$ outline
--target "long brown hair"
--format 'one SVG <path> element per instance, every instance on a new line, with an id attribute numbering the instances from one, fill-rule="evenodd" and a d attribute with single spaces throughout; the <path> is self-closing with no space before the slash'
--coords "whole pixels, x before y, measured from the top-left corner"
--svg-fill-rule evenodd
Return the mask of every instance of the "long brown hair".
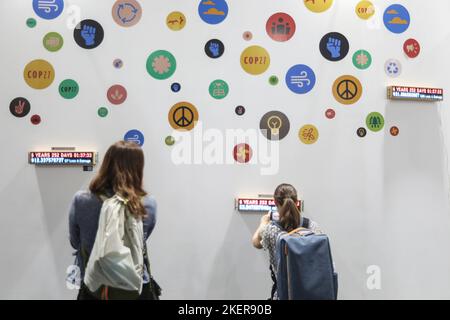
<path id="1" fill-rule="evenodd" d="M 300 224 L 301 219 L 301 215 L 300 211 L 297 206 L 298 198 L 296 189 L 292 185 L 288 184 L 281 184 L 275 189 L 274 195 L 275 203 L 280 207 L 279 214 L 279 221 L 282 227 L 288 232 L 289 232 L 298 228 Z"/>
<path id="2" fill-rule="evenodd" d="M 135 217 L 146 217 L 146 212 L 141 200 L 141 198 L 147 194 L 143 187 L 144 154 L 141 147 L 132 142 L 119 141 L 108 148 L 97 176 L 92 181 L 89 188 L 92 193 L 99 196 L 110 190 L 128 200 L 127 205 L 130 211 Z"/>

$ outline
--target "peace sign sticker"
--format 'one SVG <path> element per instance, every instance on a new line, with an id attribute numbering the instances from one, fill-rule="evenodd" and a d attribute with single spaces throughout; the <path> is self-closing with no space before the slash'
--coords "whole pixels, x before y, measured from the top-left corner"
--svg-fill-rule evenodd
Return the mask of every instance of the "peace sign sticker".
<path id="1" fill-rule="evenodd" d="M 189 131 L 193 129 L 196 125 L 199 119 L 199 115 L 197 110 L 195 106 L 188 102 L 180 102 L 173 106 L 169 112 L 168 117 L 169 122 L 172 128 L 176 130 L 183 131 Z"/>
<path id="2" fill-rule="evenodd" d="M 341 103 L 346 105 L 350 105 L 355 103 L 361 98 L 363 90 L 362 84 L 360 82 L 357 78 L 349 75 L 346 75 L 339 78 L 334 82 L 333 87 L 333 94 L 336 100 Z"/>

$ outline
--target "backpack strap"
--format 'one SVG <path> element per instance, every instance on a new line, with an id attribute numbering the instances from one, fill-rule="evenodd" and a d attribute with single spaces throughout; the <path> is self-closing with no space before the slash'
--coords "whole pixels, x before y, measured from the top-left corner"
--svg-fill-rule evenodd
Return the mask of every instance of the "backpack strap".
<path id="1" fill-rule="evenodd" d="M 307 217 L 302 217 L 301 227 L 304 228 L 308 229 L 310 226 L 310 219 L 306 218 Z"/>

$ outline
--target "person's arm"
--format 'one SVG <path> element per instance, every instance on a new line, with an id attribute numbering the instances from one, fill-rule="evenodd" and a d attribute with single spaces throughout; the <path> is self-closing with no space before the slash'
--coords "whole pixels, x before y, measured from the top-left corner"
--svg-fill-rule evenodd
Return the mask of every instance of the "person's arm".
<path id="1" fill-rule="evenodd" d="M 71 245 L 74 249 L 79 250 L 81 245 L 80 240 L 80 230 L 78 224 L 76 220 L 76 209 L 77 195 L 75 195 L 70 206 L 69 213 L 69 229 L 70 241 Z"/>
<path id="2" fill-rule="evenodd" d="M 146 227 L 145 230 L 145 240 L 147 240 L 153 231 L 156 224 L 157 216 L 157 205 L 156 200 L 152 197 L 148 197 L 150 198 L 147 198 L 144 204 L 147 214 L 148 215 L 145 222 Z"/>
<path id="3" fill-rule="evenodd" d="M 261 243 L 262 239 L 262 237 L 261 235 L 263 230 L 270 222 L 270 214 L 265 214 L 261 219 L 260 225 L 259 226 L 255 232 L 252 238 L 252 243 L 255 248 L 259 249 L 263 249 L 263 247 Z"/>

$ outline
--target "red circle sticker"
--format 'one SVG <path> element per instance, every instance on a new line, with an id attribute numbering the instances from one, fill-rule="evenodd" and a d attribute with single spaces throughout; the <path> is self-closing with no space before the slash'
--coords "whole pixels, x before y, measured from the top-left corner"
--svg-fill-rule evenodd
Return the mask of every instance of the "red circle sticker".
<path id="1" fill-rule="evenodd" d="M 31 123 L 34 125 L 39 125 L 41 122 L 41 117 L 38 115 L 33 115 L 31 118 Z"/>
<path id="2" fill-rule="evenodd" d="M 404 44 L 404 51 L 406 55 L 410 58 L 416 58 L 420 53 L 421 49 L 420 45 L 418 41 L 414 39 L 408 39 Z"/>
<path id="3" fill-rule="evenodd" d="M 266 30 L 268 34 L 272 39 L 276 41 L 283 42 L 287 41 L 291 39 L 295 33 L 296 29 L 296 25 L 294 19 L 289 15 L 285 13 L 276 13 L 269 18 L 266 25 Z"/>
<path id="4" fill-rule="evenodd" d="M 237 145 L 236 145 L 233 152 L 235 161 L 239 163 L 247 163 L 251 160 L 252 156 L 252 151 L 251 147 L 247 144 L 239 144 Z"/>
<path id="5" fill-rule="evenodd" d="M 391 135 L 395 137 L 399 135 L 400 131 L 398 127 L 394 126 L 392 127 L 391 127 L 390 131 Z"/>
<path id="6" fill-rule="evenodd" d="M 334 110 L 330 108 L 331 109 L 326 110 L 326 113 L 325 114 L 328 119 L 334 119 L 336 115 L 336 114 L 335 110 Z"/>
<path id="7" fill-rule="evenodd" d="M 110 103 L 117 105 L 124 103 L 127 98 L 127 92 L 125 88 L 123 86 L 119 85 L 114 85 L 109 89 L 107 93 L 107 97 Z"/>

